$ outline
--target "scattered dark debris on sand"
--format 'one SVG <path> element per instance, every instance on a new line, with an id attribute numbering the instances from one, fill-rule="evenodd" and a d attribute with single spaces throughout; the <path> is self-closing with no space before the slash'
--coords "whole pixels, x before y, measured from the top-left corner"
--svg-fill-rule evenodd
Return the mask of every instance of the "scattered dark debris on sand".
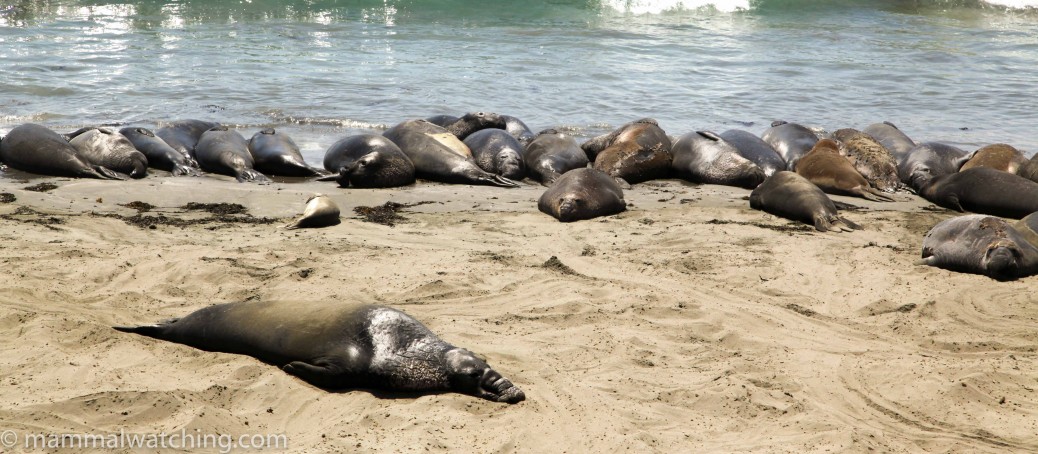
<path id="1" fill-rule="evenodd" d="M 48 228 L 52 230 L 62 230 L 53 226 L 59 224 L 63 224 L 64 220 L 54 215 L 40 212 L 28 207 L 20 206 L 13 213 L 0 216 L 3 219 L 18 222 L 37 224 Z M 24 219 L 23 216 L 32 216 Z"/>
<path id="2" fill-rule="evenodd" d="M 137 201 L 133 201 L 126 204 L 121 204 L 121 206 L 136 210 L 140 213 L 141 212 L 146 212 L 151 210 L 155 208 L 155 206 L 151 204 L 145 202 Z"/>
<path id="3" fill-rule="evenodd" d="M 181 207 L 182 209 L 192 211 L 203 211 L 218 215 L 247 214 L 247 209 L 243 205 L 234 203 L 203 203 L 191 202 Z"/>
<path id="4" fill-rule="evenodd" d="M 99 216 L 120 219 L 128 224 L 147 229 L 155 229 L 160 225 L 183 227 L 195 225 L 209 225 L 208 229 L 212 230 L 224 227 L 230 224 L 272 224 L 279 221 L 274 218 L 258 218 L 250 215 L 245 207 L 239 204 L 223 203 L 199 203 L 191 202 L 180 208 L 186 211 L 202 211 L 210 213 L 210 216 L 202 218 L 187 218 L 171 217 L 163 214 L 151 215 L 142 214 L 156 207 L 144 202 L 135 201 L 124 205 L 129 208 L 136 209 L 138 213 L 129 217 L 112 213 L 95 215 Z"/>
<path id="5" fill-rule="evenodd" d="M 369 222 L 376 223 L 392 227 L 398 222 L 406 221 L 406 218 L 397 213 L 399 210 L 425 204 L 435 203 L 431 201 L 424 201 L 408 204 L 402 204 L 390 201 L 382 205 L 374 207 L 364 206 L 359 206 L 354 208 L 354 212 L 361 216 L 360 219 Z"/>
<path id="6" fill-rule="evenodd" d="M 794 303 L 789 303 L 784 307 L 805 316 L 809 317 L 813 317 L 819 314 L 815 311 L 804 307 L 798 304 Z"/>
<path id="7" fill-rule="evenodd" d="M 51 183 L 44 182 L 35 185 L 29 186 L 22 188 L 25 190 L 37 192 L 44 192 L 52 190 L 58 188 L 58 186 Z"/>
<path id="8" fill-rule="evenodd" d="M 584 256 L 593 256 L 597 254 L 597 250 L 592 246 L 590 245 L 586 245 L 583 249 L 581 255 Z"/>
<path id="9" fill-rule="evenodd" d="M 801 232 L 811 232 L 815 230 L 813 227 L 805 224 L 793 223 L 782 225 L 773 225 L 760 222 L 745 222 L 716 219 L 712 219 L 706 222 L 707 224 L 720 225 L 732 224 L 739 225 L 746 225 L 773 230 L 786 233 Z"/>
<path id="10" fill-rule="evenodd" d="M 908 249 L 899 245 L 881 245 L 873 241 L 869 241 L 863 248 L 878 247 L 890 249 L 895 252 L 904 252 Z"/>
<path id="11" fill-rule="evenodd" d="M 555 256 L 551 256 L 548 260 L 541 265 L 544 268 L 558 272 L 563 274 L 579 276 L 583 276 L 582 274 L 577 272 L 568 266 L 563 263 Z"/>
<path id="12" fill-rule="evenodd" d="M 14 194 L 8 193 L 4 192 L 6 193 L 0 193 L 0 203 L 11 203 L 17 200 L 16 196 Z"/>

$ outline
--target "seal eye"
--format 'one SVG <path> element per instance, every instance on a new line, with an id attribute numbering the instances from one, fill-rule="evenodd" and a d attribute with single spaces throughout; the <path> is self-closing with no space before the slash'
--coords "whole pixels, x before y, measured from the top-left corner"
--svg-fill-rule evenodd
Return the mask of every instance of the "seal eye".
<path id="1" fill-rule="evenodd" d="M 482 371 L 473 369 L 468 375 L 473 378 L 478 378 L 482 375 Z"/>

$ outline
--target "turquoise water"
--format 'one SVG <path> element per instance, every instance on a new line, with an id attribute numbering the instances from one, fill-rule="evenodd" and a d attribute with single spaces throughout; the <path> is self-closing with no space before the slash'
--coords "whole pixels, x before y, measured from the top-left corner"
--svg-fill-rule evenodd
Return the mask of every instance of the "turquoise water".
<path id="1" fill-rule="evenodd" d="M 270 125 L 291 131 L 312 163 L 319 164 L 325 148 L 340 137 L 393 124 L 405 119 L 482 110 L 518 116 L 534 129 L 564 126 L 583 136 L 596 135 L 638 117 L 655 117 L 672 136 L 699 129 L 764 131 L 774 118 L 795 121 L 831 130 L 890 120 L 915 139 L 945 141 L 970 149 L 994 142 L 1010 143 L 1032 155 L 1038 147 L 1038 1 L 698 1 L 415 1 L 253 1 L 29 1 L 0 3 L 0 134 L 23 122 L 39 122 L 61 131 L 99 123 L 153 125 L 158 120 L 198 118 L 238 125 L 246 136 Z"/>

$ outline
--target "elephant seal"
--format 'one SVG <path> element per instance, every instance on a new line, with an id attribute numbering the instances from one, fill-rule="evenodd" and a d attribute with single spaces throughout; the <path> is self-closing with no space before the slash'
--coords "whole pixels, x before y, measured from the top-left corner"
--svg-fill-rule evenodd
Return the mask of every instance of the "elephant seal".
<path id="1" fill-rule="evenodd" d="M 458 121 L 460 118 L 455 116 L 442 114 L 429 117 L 425 119 L 427 121 L 441 127 L 445 127 Z"/>
<path id="2" fill-rule="evenodd" d="M 341 187 L 372 188 L 397 187 L 413 184 L 415 180 L 415 167 L 411 161 L 396 144 L 381 135 L 369 134 L 361 134 L 340 139 L 329 147 L 325 154 L 323 164 L 326 169 L 336 174 L 334 178 Z"/>
<path id="3" fill-rule="evenodd" d="M 281 133 L 272 128 L 267 128 L 253 135 L 248 143 L 248 149 L 254 160 L 254 168 L 258 171 L 267 175 L 301 177 L 324 176 L 329 174 L 325 171 L 312 167 L 306 163 L 297 145 L 287 134 Z"/>
<path id="4" fill-rule="evenodd" d="M 1017 172 L 1017 174 L 1023 177 L 1033 181 L 1038 181 L 1038 154 L 1032 157 L 1032 158 L 1022 165 L 1020 167 Z"/>
<path id="5" fill-rule="evenodd" d="M 240 182 L 248 181 L 269 182 L 269 178 L 254 169 L 254 160 L 248 149 L 248 142 L 238 132 L 231 130 L 224 126 L 217 126 L 203 133 L 194 149 L 195 156 L 202 169 L 209 172 L 232 176 Z"/>
<path id="6" fill-rule="evenodd" d="M 78 154 L 75 148 L 67 142 L 63 136 L 42 125 L 28 123 L 13 128 L 0 142 L 0 161 L 15 169 L 45 175 L 107 179 L 126 179 L 126 176 L 104 167 L 92 164 Z"/>
<path id="7" fill-rule="evenodd" d="M 459 140 L 463 140 L 473 133 L 477 131 L 489 128 L 501 129 L 505 129 L 506 123 L 497 113 L 491 113 L 478 112 L 474 113 L 467 113 L 454 122 L 443 126 L 447 131 L 455 135 Z"/>
<path id="8" fill-rule="evenodd" d="M 826 193 L 857 196 L 873 201 L 890 202 L 895 200 L 873 188 L 870 184 L 838 150 L 838 145 L 833 139 L 822 139 L 816 143 L 812 150 L 801 158 L 797 166 L 796 172 L 816 185 Z"/>
<path id="9" fill-rule="evenodd" d="M 856 170 L 875 188 L 885 192 L 894 192 L 902 187 L 897 168 L 897 162 L 891 152 L 880 143 L 866 133 L 850 128 L 846 128 L 835 131 L 830 136 L 840 144 L 839 152 L 850 160 Z"/>
<path id="10" fill-rule="evenodd" d="M 572 136 L 553 129 L 547 129 L 538 133 L 526 148 L 523 157 L 530 176 L 547 186 L 549 186 L 562 175 L 573 169 L 588 167 L 589 161 L 585 153 L 580 147 Z"/>
<path id="11" fill-rule="evenodd" d="M 1019 233 L 1031 244 L 1038 247 L 1038 213 L 1032 213 L 1013 224 L 1014 229 Z"/>
<path id="12" fill-rule="evenodd" d="M 524 148 L 512 135 L 505 130 L 499 129 L 483 129 L 468 136 L 463 142 L 471 151 L 476 164 L 485 171 L 514 180 L 520 180 L 525 177 L 526 171 L 522 155 Z"/>
<path id="13" fill-rule="evenodd" d="M 957 172 L 968 157 L 965 151 L 950 145 L 934 142 L 927 142 L 919 144 L 904 155 L 898 166 L 898 174 L 902 182 L 918 192 L 929 183 L 932 179 Z"/>
<path id="14" fill-rule="evenodd" d="M 91 129 L 76 136 L 68 143 L 76 149 L 78 154 L 93 165 L 102 166 L 137 179 L 147 176 L 148 161 L 145 155 L 136 149 L 131 141 L 121 134 L 109 128 L 104 128 Z"/>
<path id="15" fill-rule="evenodd" d="M 504 129 L 516 139 L 521 144 L 525 147 L 532 141 L 535 136 L 531 129 L 522 121 L 514 116 L 506 115 L 501 115 L 500 117 L 505 123 Z"/>
<path id="16" fill-rule="evenodd" d="M 151 130 L 139 127 L 126 127 L 118 131 L 129 140 L 137 150 L 144 154 L 150 167 L 171 172 L 173 176 L 197 176 L 201 172 L 196 161 L 171 147 L 163 140 L 155 135 Z"/>
<path id="17" fill-rule="evenodd" d="M 314 302 L 298 303 L 262 301 L 221 304 L 201 309 L 183 317 L 152 325 L 129 327 L 118 326 L 114 329 L 178 343 L 209 351 L 248 355 L 278 367 L 317 387 L 328 390 L 365 388 L 413 392 L 457 392 L 497 402 L 517 403 L 525 399 L 524 393 L 473 353 L 445 342 L 414 318 L 398 310 L 383 306 L 334 302 Z"/>
<path id="18" fill-rule="evenodd" d="M 155 135 L 159 137 L 174 149 L 182 153 L 189 158 L 196 159 L 194 152 L 194 148 L 203 134 L 210 129 L 220 126 L 220 123 L 209 122 L 200 120 L 188 119 L 164 123 L 160 123 L 155 131 Z"/>
<path id="19" fill-rule="evenodd" d="M 673 156 L 672 167 L 680 177 L 695 183 L 726 185 L 753 189 L 766 179 L 764 170 L 739 154 L 738 150 L 715 133 L 707 131 L 697 131 L 680 136 L 672 148 Z"/>
<path id="20" fill-rule="evenodd" d="M 747 131 L 733 129 L 720 134 L 720 137 L 734 147 L 740 155 L 758 165 L 768 177 L 781 170 L 786 170 L 787 164 L 780 154 L 769 144 L 759 137 Z"/>
<path id="21" fill-rule="evenodd" d="M 668 174 L 673 157 L 671 150 L 672 146 L 670 140 L 654 119 L 644 118 L 626 124 L 609 134 L 594 138 L 584 143 L 581 147 L 593 162 L 593 167 L 632 184 L 664 177 Z"/>
<path id="22" fill-rule="evenodd" d="M 985 146 L 977 150 L 970 155 L 968 159 L 958 170 L 961 171 L 979 167 L 988 167 L 1011 173 L 1017 173 L 1021 167 L 1029 161 L 1019 150 L 1012 146 L 1007 144 L 1000 143 Z"/>
<path id="23" fill-rule="evenodd" d="M 917 145 L 914 141 L 901 131 L 897 126 L 890 122 L 885 121 L 867 126 L 862 132 L 872 137 L 887 149 L 895 159 L 897 163 L 901 162 L 911 149 Z"/>
<path id="24" fill-rule="evenodd" d="M 977 167 L 932 179 L 919 193 L 925 199 L 939 206 L 963 212 L 968 212 L 1018 219 L 1038 211 L 1038 183 L 1014 174 L 987 167 Z"/>
<path id="25" fill-rule="evenodd" d="M 625 211 L 626 205 L 621 187 L 615 179 L 602 171 L 591 168 L 579 168 L 567 172 L 560 177 L 543 193 L 538 202 L 539 210 L 563 222 L 570 222 L 615 214 Z"/>
<path id="26" fill-rule="evenodd" d="M 340 224 L 340 210 L 337 204 L 324 194 L 316 193 L 308 199 L 303 213 L 298 219 L 284 226 L 287 229 L 310 228 L 323 227 Z"/>
<path id="27" fill-rule="evenodd" d="M 489 185 L 503 187 L 518 187 L 517 183 L 506 178 L 486 172 L 479 167 L 472 158 L 471 151 L 456 136 L 445 129 L 423 120 L 409 120 L 395 126 L 384 132 L 383 136 L 395 143 L 412 162 L 417 176 L 421 178 L 449 183 Z"/>
<path id="28" fill-rule="evenodd" d="M 801 125 L 780 120 L 773 122 L 770 128 L 762 134 L 762 139 L 774 148 L 787 164 L 786 170 L 794 171 L 798 161 L 813 148 L 819 139 L 813 131 Z"/>
<path id="29" fill-rule="evenodd" d="M 830 230 L 849 231 L 862 228 L 857 224 L 839 217 L 835 203 L 818 187 L 797 173 L 781 170 L 769 177 L 751 192 L 749 201 L 752 208 L 785 218 L 803 222 L 813 226 L 819 231 L 825 232 Z"/>
<path id="30" fill-rule="evenodd" d="M 976 214 L 961 216 L 943 221 L 934 226 L 924 237 L 922 251 L 922 264 L 958 271 L 985 275 L 1000 280 L 1007 280 L 1034 274 L 1038 271 L 1038 248 L 1032 244 L 1007 222 L 995 217 Z"/>

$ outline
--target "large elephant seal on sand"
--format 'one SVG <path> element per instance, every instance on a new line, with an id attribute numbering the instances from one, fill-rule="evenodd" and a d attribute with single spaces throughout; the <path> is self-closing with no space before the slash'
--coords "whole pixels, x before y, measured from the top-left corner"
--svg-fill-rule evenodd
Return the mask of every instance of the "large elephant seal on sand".
<path id="1" fill-rule="evenodd" d="M 955 173 L 967 159 L 967 152 L 953 146 L 935 142 L 926 142 L 913 147 L 899 162 L 898 169 L 899 178 L 911 188 L 918 192 L 935 178 Z"/>
<path id="2" fill-rule="evenodd" d="M 591 168 L 581 168 L 568 171 L 560 177 L 543 193 L 538 202 L 539 210 L 554 217 L 562 222 L 570 222 L 615 214 L 627 210 L 621 187 L 615 179 L 602 171 Z"/>
<path id="3" fill-rule="evenodd" d="M 526 169 L 523 159 L 524 146 L 509 133 L 505 130 L 492 128 L 478 131 L 470 135 L 464 140 L 464 144 L 469 147 L 475 161 L 479 167 L 488 172 L 514 180 L 522 180 L 526 174 Z"/>
<path id="4" fill-rule="evenodd" d="M 562 175 L 573 169 L 584 168 L 590 163 L 587 156 L 571 135 L 552 129 L 545 129 L 538 134 L 525 149 L 524 158 L 530 176 L 546 186 L 550 185 Z"/>
<path id="5" fill-rule="evenodd" d="M 814 226 L 816 230 L 824 232 L 829 230 L 848 231 L 861 228 L 857 224 L 840 217 L 835 204 L 822 190 L 802 176 L 790 171 L 779 171 L 772 175 L 751 192 L 749 201 L 751 208 L 764 211 L 774 215 L 806 223 Z"/>
<path id="6" fill-rule="evenodd" d="M 1017 173 L 1021 167 L 1027 163 L 1028 159 L 1017 149 L 1011 145 L 999 143 L 985 146 L 975 151 L 960 168 L 959 171 L 967 170 L 971 168 L 980 167 L 988 167 L 1011 173 Z"/>
<path id="7" fill-rule="evenodd" d="M 200 172 L 197 162 L 192 158 L 172 148 L 163 140 L 155 135 L 151 130 L 140 127 L 123 127 L 119 132 L 129 140 L 137 150 L 144 154 L 150 167 L 171 172 L 173 176 L 197 176 Z"/>
<path id="8" fill-rule="evenodd" d="M 137 179 L 147 177 L 148 161 L 145 155 L 136 149 L 131 141 L 120 133 L 108 128 L 94 128 L 76 136 L 69 142 L 76 150 L 78 154 L 92 164 L 105 167 Z"/>
<path id="9" fill-rule="evenodd" d="M 765 180 L 765 172 L 753 162 L 740 155 L 736 148 L 711 131 L 698 131 L 683 135 L 675 142 L 672 148 L 673 158 L 672 167 L 680 177 L 696 183 L 726 185 L 752 189 Z"/>
<path id="10" fill-rule="evenodd" d="M 839 153 L 838 145 L 833 139 L 822 139 L 816 143 L 810 152 L 802 157 L 797 165 L 796 172 L 807 179 L 827 193 L 862 197 L 868 200 L 889 202 L 893 199 L 872 187 L 868 180 L 863 177 L 846 158 Z"/>
<path id="11" fill-rule="evenodd" d="M 189 158 L 195 158 L 194 149 L 203 134 L 210 129 L 220 126 L 219 123 L 190 119 L 164 123 L 160 123 L 155 131 L 155 135 L 159 137 L 174 149 L 182 153 Z"/>
<path id="12" fill-rule="evenodd" d="M 810 129 L 801 125 L 780 120 L 773 122 L 770 128 L 764 131 L 761 138 L 774 148 L 786 162 L 786 170 L 794 171 L 800 158 L 807 154 L 819 140 L 818 136 Z"/>
<path id="13" fill-rule="evenodd" d="M 248 149 L 248 143 L 242 135 L 224 126 L 218 126 L 207 131 L 203 134 L 195 147 L 195 156 L 202 169 L 209 172 L 232 176 L 240 182 L 250 181 L 269 182 L 269 178 L 254 169 L 254 160 Z"/>
<path id="14" fill-rule="evenodd" d="M 839 151 L 850 160 L 854 167 L 873 187 L 886 192 L 893 192 L 903 187 L 898 175 L 897 162 L 891 152 L 874 138 L 863 132 L 849 128 L 845 128 L 836 131 L 830 136 L 841 144 Z"/>
<path id="15" fill-rule="evenodd" d="M 1017 174 L 1021 176 L 1030 180 L 1038 182 L 1038 154 L 1036 154 L 1018 169 Z"/>
<path id="16" fill-rule="evenodd" d="M 742 156 L 758 165 L 768 177 L 779 171 L 788 169 L 785 161 L 772 146 L 759 137 L 747 131 L 734 129 L 720 134 L 720 137 L 733 146 L 738 152 Z"/>
<path id="17" fill-rule="evenodd" d="M 224 304 L 207 307 L 180 318 L 153 325 L 114 328 L 120 331 L 136 333 L 209 351 L 245 354 L 277 366 L 315 386 L 326 389 L 374 388 L 398 391 L 458 392 L 498 402 L 516 403 L 525 399 L 524 393 L 471 352 L 443 341 L 417 320 L 398 310 L 382 306 L 333 302 L 315 302 L 297 303 L 263 301 Z"/>
<path id="18" fill-rule="evenodd" d="M 965 215 L 940 222 L 929 231 L 923 239 L 922 264 L 958 271 L 986 275 L 998 279 L 1011 279 L 1038 273 L 1038 247 L 1032 244 L 1006 221 L 995 217 L 982 215 Z"/>
<path id="19" fill-rule="evenodd" d="M 887 149 L 899 164 L 911 149 L 915 147 L 916 143 L 892 123 L 885 121 L 883 122 L 870 125 L 861 131 L 872 137 Z"/>
<path id="20" fill-rule="evenodd" d="M 489 185 L 503 187 L 518 187 L 517 183 L 506 178 L 486 172 L 477 165 L 472 157 L 471 150 L 453 134 L 443 128 L 423 120 L 410 120 L 399 124 L 384 132 L 383 136 L 395 143 L 412 162 L 418 177 L 448 183 Z"/>
<path id="21" fill-rule="evenodd" d="M 1019 219 L 1038 211 L 1038 183 L 1014 174 L 986 167 L 978 167 L 932 179 L 918 194 L 932 203 L 949 209 Z"/>
<path id="22" fill-rule="evenodd" d="M 327 175 L 327 172 L 312 167 L 306 163 L 296 143 L 286 134 L 277 131 L 273 128 L 268 128 L 254 134 L 248 143 L 248 148 L 254 160 L 254 169 L 267 175 L 302 177 L 320 176 Z"/>
<path id="23" fill-rule="evenodd" d="M 15 127 L 0 142 L 0 161 L 15 169 L 45 175 L 107 179 L 125 179 L 125 176 L 105 167 L 92 164 L 78 154 L 75 148 L 67 142 L 63 136 L 44 126 L 30 123 Z"/>
<path id="24" fill-rule="evenodd" d="M 326 169 L 336 174 L 335 179 L 341 187 L 372 188 L 380 188 L 404 186 L 415 182 L 415 167 L 411 161 L 396 144 L 381 135 L 369 134 L 361 134 L 340 139 L 329 147 L 325 154 L 323 164 Z"/>
<path id="25" fill-rule="evenodd" d="M 633 184 L 665 177 L 669 172 L 673 156 L 671 150 L 672 144 L 669 138 L 654 119 L 645 118 L 625 124 L 611 133 L 594 138 L 584 143 L 581 147 L 593 162 L 593 167 L 612 176 Z"/>

